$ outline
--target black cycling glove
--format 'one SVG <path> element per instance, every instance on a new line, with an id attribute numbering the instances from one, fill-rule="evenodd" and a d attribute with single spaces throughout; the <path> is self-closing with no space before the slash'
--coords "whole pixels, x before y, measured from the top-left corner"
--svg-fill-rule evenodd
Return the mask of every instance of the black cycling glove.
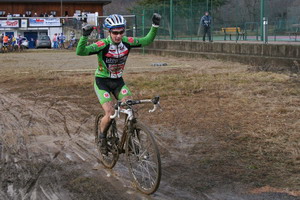
<path id="1" fill-rule="evenodd" d="M 82 29 L 82 35 L 85 36 L 89 36 L 93 30 L 94 28 L 94 26 L 89 24 L 87 24 L 83 26 Z"/>
<path id="2" fill-rule="evenodd" d="M 157 13 L 154 13 L 152 19 L 153 25 L 158 26 L 159 26 L 161 18 L 161 15 Z"/>

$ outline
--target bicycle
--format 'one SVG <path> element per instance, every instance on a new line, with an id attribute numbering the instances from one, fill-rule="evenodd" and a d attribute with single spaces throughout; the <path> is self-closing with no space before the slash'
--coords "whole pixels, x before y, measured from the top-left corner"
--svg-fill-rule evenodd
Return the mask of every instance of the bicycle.
<path id="1" fill-rule="evenodd" d="M 58 49 L 66 49 L 64 45 L 64 42 L 59 42 L 58 45 Z"/>
<path id="2" fill-rule="evenodd" d="M 23 49 L 27 48 L 25 46 L 21 44 L 21 45 L 18 46 L 18 52 L 21 52 L 25 50 Z"/>
<path id="3" fill-rule="evenodd" d="M 69 42 L 69 44 L 67 48 L 65 49 L 69 49 L 73 50 L 74 46 L 76 48 L 77 47 L 78 39 L 71 39 Z"/>
<path id="4" fill-rule="evenodd" d="M 160 154 L 156 143 L 152 133 L 147 127 L 137 120 L 132 106 L 138 104 L 151 103 L 155 106 L 148 112 L 154 112 L 159 107 L 159 97 L 154 97 L 153 99 L 135 100 L 128 100 L 124 102 L 117 102 L 115 106 L 115 113 L 111 117 L 111 122 L 107 134 L 107 138 L 108 154 L 106 155 L 101 154 L 99 139 L 101 118 L 104 117 L 102 113 L 98 114 L 95 121 L 95 140 L 100 156 L 100 160 L 105 167 L 111 169 L 115 166 L 121 153 L 125 153 L 128 168 L 135 185 L 137 189 L 146 194 L 152 194 L 158 189 L 161 177 L 161 163 Z M 125 114 L 124 126 L 122 135 L 118 132 L 116 118 L 120 118 L 120 113 Z"/>
<path id="5" fill-rule="evenodd" d="M 2 52 L 4 53 L 8 53 L 9 52 L 8 45 L 7 43 L 4 43 L 2 47 Z"/>

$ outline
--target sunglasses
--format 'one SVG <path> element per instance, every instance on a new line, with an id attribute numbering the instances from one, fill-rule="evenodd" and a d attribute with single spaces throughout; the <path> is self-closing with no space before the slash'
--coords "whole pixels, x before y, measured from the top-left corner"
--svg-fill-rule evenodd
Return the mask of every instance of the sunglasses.
<path id="1" fill-rule="evenodd" d="M 112 31 L 110 32 L 114 35 L 120 35 L 118 34 L 123 35 L 125 31 L 124 30 L 122 31 Z"/>

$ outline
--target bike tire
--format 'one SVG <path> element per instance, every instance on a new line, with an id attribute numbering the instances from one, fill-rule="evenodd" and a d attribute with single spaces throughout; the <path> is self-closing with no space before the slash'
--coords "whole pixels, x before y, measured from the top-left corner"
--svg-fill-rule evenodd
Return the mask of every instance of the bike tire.
<path id="1" fill-rule="evenodd" d="M 100 150 L 100 143 L 98 142 L 99 138 L 98 137 L 100 133 L 100 125 L 103 114 L 101 113 L 96 116 L 95 125 L 95 140 L 99 154 L 99 158 L 102 164 L 107 168 L 112 169 L 115 165 L 118 160 L 119 156 L 118 146 L 117 146 L 119 138 L 118 139 L 117 131 L 116 122 L 117 121 L 113 120 L 107 132 L 107 139 L 108 153 L 107 155 L 103 155 Z"/>
<path id="2" fill-rule="evenodd" d="M 160 154 L 156 143 L 152 133 L 146 126 L 139 122 L 134 123 L 133 131 L 128 135 L 126 142 L 125 150 L 129 171 L 137 189 L 146 194 L 153 194 L 158 188 L 160 183 L 161 177 L 161 163 Z"/>

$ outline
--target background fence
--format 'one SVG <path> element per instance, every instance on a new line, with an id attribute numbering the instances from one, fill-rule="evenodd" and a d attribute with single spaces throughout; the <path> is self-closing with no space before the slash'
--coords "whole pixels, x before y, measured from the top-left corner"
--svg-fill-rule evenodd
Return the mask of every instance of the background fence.
<path id="1" fill-rule="evenodd" d="M 213 40 L 233 40 L 238 41 L 242 40 L 251 41 L 262 41 L 262 17 L 268 17 L 268 41 L 279 41 L 300 42 L 300 0 L 228 0 L 224 5 L 216 4 L 222 0 L 164 0 L 152 6 L 136 6 L 131 11 L 131 15 L 124 15 L 127 21 L 126 35 L 141 37 L 147 34 L 152 24 L 152 16 L 154 12 L 162 14 L 162 19 L 157 39 L 186 40 L 202 40 L 202 30 L 200 24 L 200 20 L 205 11 L 209 11 L 213 21 L 211 29 Z M 29 21 L 33 19 L 28 17 L 26 18 L 14 18 L 23 22 L 25 20 L 29 27 L 25 28 L 20 27 L 10 29 L 0 26 L 0 33 L 11 34 L 30 34 L 30 39 L 33 32 L 36 32 L 35 38 L 39 34 L 48 34 L 52 39 L 53 34 L 62 32 L 68 39 L 73 31 L 76 35 L 77 40 L 81 34 L 81 30 L 83 19 L 76 17 L 63 17 L 59 19 L 60 25 L 56 27 L 30 27 Z M 106 37 L 107 33 L 103 27 L 103 21 L 106 16 L 97 16 L 97 30 L 92 32 L 91 39 L 98 39 Z M 240 34 L 244 37 L 238 37 L 235 32 L 231 33 L 232 37 L 226 36 L 221 29 L 229 27 L 240 28 Z M 3 16 L 0 20 L 7 20 Z M 41 18 L 46 20 L 48 18 Z"/>
<path id="2" fill-rule="evenodd" d="M 210 11 L 213 21 L 211 29 L 212 31 L 213 40 L 230 40 L 229 36 L 225 38 L 222 28 L 232 27 L 236 27 L 240 28 L 240 33 L 243 37 L 236 38 L 237 33 L 232 33 L 231 40 L 262 40 L 262 17 L 268 17 L 268 41 L 300 41 L 300 0 L 289 0 L 285 1 L 279 0 L 231 0 L 230 3 L 220 6 L 215 5 L 216 1 L 210 0 L 200 2 L 196 0 L 166 0 L 153 6 L 141 7 L 134 7 L 132 13 L 136 15 L 137 36 L 145 35 L 151 26 L 151 20 L 153 12 L 159 12 L 162 16 L 162 21 L 157 39 L 192 40 L 198 40 L 202 39 L 202 32 L 200 24 L 200 20 L 206 10 Z"/>

